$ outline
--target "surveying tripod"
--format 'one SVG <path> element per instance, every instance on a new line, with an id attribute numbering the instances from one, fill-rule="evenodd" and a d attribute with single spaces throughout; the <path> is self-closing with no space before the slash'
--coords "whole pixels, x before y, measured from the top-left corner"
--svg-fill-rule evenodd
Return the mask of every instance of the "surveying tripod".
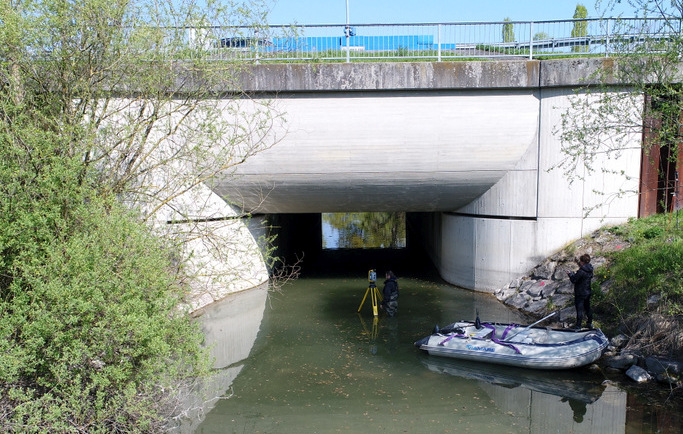
<path id="1" fill-rule="evenodd" d="M 378 317 L 378 305 L 383 299 L 381 294 L 379 290 L 376 285 L 376 272 L 374 269 L 370 270 L 368 275 L 369 285 L 366 291 L 362 301 L 358 309 L 359 313 L 365 301 L 370 293 L 373 312 L 374 317 Z"/>

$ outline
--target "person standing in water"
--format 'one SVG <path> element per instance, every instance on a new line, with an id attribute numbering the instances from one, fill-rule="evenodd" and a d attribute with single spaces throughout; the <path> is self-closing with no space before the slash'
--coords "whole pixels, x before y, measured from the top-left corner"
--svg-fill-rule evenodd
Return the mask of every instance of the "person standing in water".
<path id="1" fill-rule="evenodd" d="M 399 291 L 397 279 L 392 271 L 387 271 L 382 294 L 383 298 L 381 306 L 386 312 L 389 317 L 395 316 L 398 306 L 398 301 Z"/>

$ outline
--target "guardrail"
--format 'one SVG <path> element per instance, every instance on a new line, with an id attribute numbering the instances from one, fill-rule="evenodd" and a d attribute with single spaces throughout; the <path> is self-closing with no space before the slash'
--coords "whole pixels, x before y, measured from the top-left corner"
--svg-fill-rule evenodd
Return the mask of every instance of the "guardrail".
<path id="1" fill-rule="evenodd" d="M 653 50 L 661 49 L 661 44 L 681 35 L 681 20 L 624 18 L 603 18 L 542 21 L 515 21 L 414 24 L 302 25 L 255 27 L 203 27 L 185 28 L 187 41 L 196 53 L 208 59 L 238 60 L 266 62 L 273 61 L 378 61 L 424 60 L 439 61 L 468 58 L 530 58 L 576 55 L 577 56 L 608 55 L 631 51 L 646 44 Z"/>

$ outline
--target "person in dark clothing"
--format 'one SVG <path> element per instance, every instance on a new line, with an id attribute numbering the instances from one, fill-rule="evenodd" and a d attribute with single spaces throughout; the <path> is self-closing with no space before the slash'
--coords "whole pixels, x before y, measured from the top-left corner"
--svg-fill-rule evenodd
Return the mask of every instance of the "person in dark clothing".
<path id="1" fill-rule="evenodd" d="M 584 310 L 587 318 L 587 327 L 592 329 L 592 311 L 590 306 L 591 288 L 591 283 L 593 275 L 593 268 L 590 263 L 591 257 L 587 254 L 583 254 L 578 260 L 579 268 L 576 272 L 568 273 L 570 280 L 574 285 L 574 289 L 576 313 L 576 323 L 575 328 L 580 329 L 582 323 Z"/>
<path id="2" fill-rule="evenodd" d="M 397 279 L 392 271 L 387 271 L 382 294 L 383 298 L 381 306 L 386 312 L 389 317 L 393 317 L 396 313 L 398 306 L 398 301 L 399 291 Z"/>

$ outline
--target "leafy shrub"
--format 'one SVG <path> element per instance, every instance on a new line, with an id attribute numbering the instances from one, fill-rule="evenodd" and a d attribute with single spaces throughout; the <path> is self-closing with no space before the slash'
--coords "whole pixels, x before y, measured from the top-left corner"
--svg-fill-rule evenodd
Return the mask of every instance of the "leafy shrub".
<path id="1" fill-rule="evenodd" d="M 644 230 L 643 233 L 644 238 L 649 239 L 654 239 L 661 236 L 664 231 L 661 227 L 649 227 Z"/>
<path id="2" fill-rule="evenodd" d="M 206 358 L 201 349 L 202 334 L 186 315 L 177 309 L 182 290 L 176 285 L 167 250 L 130 215 L 110 204 L 105 207 L 91 202 L 73 211 L 79 228 L 67 237 L 54 237 L 45 249 L 34 245 L 33 253 L 13 263 L 14 280 L 2 292 L 0 326 L 0 406 L 9 417 L 0 425 L 5 431 L 75 431 L 74 427 L 88 427 L 89 432 L 159 431 L 165 423 L 167 392 L 206 368 Z"/>
<path id="3" fill-rule="evenodd" d="M 186 314 L 177 308 L 184 289 L 177 284 L 177 269 L 172 266 L 171 253 L 150 231 L 116 201 L 97 194 L 79 168 L 82 157 L 65 152 L 60 135 L 26 128 L 21 141 L 10 140 L 0 132 L 0 415 L 0 432 L 128 432 L 161 430 L 168 414 L 169 392 L 194 375 L 205 372 L 208 358 L 201 348 L 202 334 Z M 20 131 L 21 120 L 16 120 L 13 133 Z"/>

